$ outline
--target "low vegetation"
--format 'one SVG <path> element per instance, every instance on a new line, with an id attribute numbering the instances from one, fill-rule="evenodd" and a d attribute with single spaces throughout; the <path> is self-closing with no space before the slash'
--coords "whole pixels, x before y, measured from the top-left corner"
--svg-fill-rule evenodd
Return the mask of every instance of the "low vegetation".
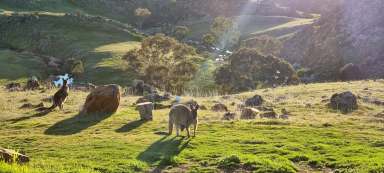
<path id="1" fill-rule="evenodd" d="M 236 105 L 231 107 L 231 102 L 237 103 L 256 94 L 262 95 L 266 101 L 264 106 L 271 106 L 277 111 L 284 108 L 290 112 L 290 118 L 286 120 L 259 119 L 247 121 L 243 120 L 221 121 L 222 114 L 206 110 L 199 111 L 200 124 L 195 137 L 188 139 L 184 137 L 166 136 L 168 129 L 168 109 L 154 111 L 154 120 L 149 122 L 140 122 L 138 113 L 132 105 L 138 97 L 123 97 L 119 111 L 108 117 L 100 117 L 91 115 L 87 117 L 77 117 L 79 109 L 88 93 L 72 90 L 63 112 L 57 110 L 45 116 L 38 116 L 34 110 L 18 108 L 26 101 L 36 103 L 53 94 L 55 90 L 49 90 L 43 93 L 39 91 L 17 92 L 8 92 L 1 88 L 0 112 L 0 145 L 26 152 L 31 158 L 31 162 L 23 168 L 1 164 L 2 171 L 15 173 L 24 168 L 28 172 L 143 172 L 151 170 L 163 170 L 169 172 L 193 171 L 198 172 L 215 172 L 219 169 L 247 170 L 257 172 L 319 172 L 323 171 L 346 172 L 382 172 L 384 165 L 383 131 L 382 118 L 375 116 L 383 111 L 382 107 L 359 99 L 359 109 L 349 114 L 343 114 L 329 109 L 323 100 L 331 97 L 333 93 L 349 90 L 363 98 L 367 96 L 383 100 L 384 96 L 382 91 L 383 81 L 360 81 L 349 83 L 331 83 L 302 85 L 255 91 L 227 97 L 199 97 L 194 99 L 208 108 L 218 101 L 228 105 L 231 111 L 236 111 Z M 191 97 L 185 96 L 182 100 L 189 100 Z"/>

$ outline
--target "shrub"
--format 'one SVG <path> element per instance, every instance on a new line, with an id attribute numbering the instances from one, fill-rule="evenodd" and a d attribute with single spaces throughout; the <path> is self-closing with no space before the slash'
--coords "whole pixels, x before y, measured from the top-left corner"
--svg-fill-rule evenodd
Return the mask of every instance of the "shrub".
<path id="1" fill-rule="evenodd" d="M 291 65 L 287 62 L 271 55 L 267 56 L 260 54 L 257 50 L 253 49 L 245 48 L 241 48 L 229 57 L 229 62 L 216 70 L 215 76 L 215 80 L 217 84 L 221 86 L 224 91 L 229 92 L 233 92 L 244 91 L 254 89 L 259 85 L 276 85 L 293 84 L 298 82 L 299 80 L 295 71 Z"/>

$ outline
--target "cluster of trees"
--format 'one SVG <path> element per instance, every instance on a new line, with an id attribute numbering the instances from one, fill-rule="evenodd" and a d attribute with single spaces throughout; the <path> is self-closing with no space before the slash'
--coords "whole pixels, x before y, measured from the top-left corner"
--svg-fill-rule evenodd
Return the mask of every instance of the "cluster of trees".
<path id="1" fill-rule="evenodd" d="M 187 84 L 192 86 L 191 82 L 203 81 L 195 77 L 202 76 L 206 82 L 205 78 L 210 76 L 198 68 L 205 68 L 206 64 L 201 62 L 205 61 L 196 52 L 194 48 L 162 34 L 159 34 L 145 38 L 142 42 L 141 48 L 130 51 L 123 57 L 128 63 L 130 68 L 136 72 L 145 82 L 163 90 L 177 94 L 183 93 L 184 89 L 189 88 Z M 259 50 L 251 48 L 241 48 L 230 56 L 227 62 L 215 70 L 211 67 L 209 68 L 212 72 L 212 79 L 222 92 L 240 92 L 255 89 L 261 86 L 272 86 L 294 84 L 299 82 L 297 74 L 293 67 L 287 62 L 272 55 L 261 54 Z M 216 88 L 214 85 L 210 84 L 210 88 Z"/>
<path id="2" fill-rule="evenodd" d="M 216 83 L 220 85 L 222 90 L 226 92 L 234 92 L 245 91 L 255 89 L 260 85 L 265 86 L 271 86 L 291 84 L 295 84 L 299 82 L 299 80 L 295 71 L 291 65 L 287 62 L 281 59 L 271 55 L 265 55 L 261 54 L 255 49 L 245 48 L 241 48 L 229 57 L 229 61 L 224 65 L 217 69 L 215 76 Z"/>
<path id="3" fill-rule="evenodd" d="M 147 83 L 166 91 L 178 94 L 182 93 L 184 87 L 187 82 L 193 79 L 194 76 L 198 69 L 199 64 L 202 60 L 196 52 L 194 48 L 185 44 L 179 42 L 175 39 L 158 33 L 157 35 L 148 37 L 142 41 L 140 49 L 130 51 L 123 57 L 127 61 L 130 67 Z"/>

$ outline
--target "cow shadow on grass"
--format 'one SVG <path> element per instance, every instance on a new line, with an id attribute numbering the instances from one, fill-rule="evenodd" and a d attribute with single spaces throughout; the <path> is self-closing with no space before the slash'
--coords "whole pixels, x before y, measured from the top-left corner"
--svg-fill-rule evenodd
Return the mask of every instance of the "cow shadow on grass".
<path id="1" fill-rule="evenodd" d="M 175 160 L 175 156 L 179 155 L 179 153 L 183 151 L 188 145 L 190 141 L 190 139 L 185 139 L 185 137 L 178 137 L 174 136 L 174 137 L 165 136 L 160 139 L 154 143 L 150 145 L 147 149 L 138 155 L 137 159 L 147 163 L 151 165 L 155 165 L 156 166 L 153 172 L 160 172 L 168 166 L 171 166 L 177 164 L 177 160 Z"/>
<path id="2" fill-rule="evenodd" d="M 49 135 L 70 135 L 78 133 L 90 127 L 95 125 L 111 116 L 114 113 L 106 113 L 100 114 L 102 113 L 96 114 L 83 114 L 79 113 L 73 117 L 60 121 L 56 123 L 47 129 L 44 133 L 44 134 Z"/>

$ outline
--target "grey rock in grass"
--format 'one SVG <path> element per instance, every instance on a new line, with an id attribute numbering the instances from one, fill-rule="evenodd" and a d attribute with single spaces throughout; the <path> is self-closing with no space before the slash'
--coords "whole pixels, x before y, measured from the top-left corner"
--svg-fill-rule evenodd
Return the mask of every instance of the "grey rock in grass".
<path id="1" fill-rule="evenodd" d="M 215 105 L 211 107 L 211 110 L 217 112 L 227 112 L 228 110 L 227 106 L 221 103 L 216 103 Z"/>
<path id="2" fill-rule="evenodd" d="M 248 106 L 259 106 L 263 104 L 263 99 L 260 95 L 256 95 L 251 98 L 249 98 L 245 101 L 245 105 Z"/>
<path id="3" fill-rule="evenodd" d="M 358 109 L 357 98 L 352 92 L 348 91 L 347 92 L 339 93 L 338 93 L 335 94 L 331 97 L 329 106 L 333 109 L 342 111 L 344 113 L 348 113 Z"/>
<path id="4" fill-rule="evenodd" d="M 24 154 L 22 154 L 16 151 L 8 149 L 2 148 L 0 146 L 0 161 L 3 161 L 7 163 L 15 163 L 15 162 L 20 164 L 22 163 L 26 163 L 30 161 L 29 157 Z"/>

